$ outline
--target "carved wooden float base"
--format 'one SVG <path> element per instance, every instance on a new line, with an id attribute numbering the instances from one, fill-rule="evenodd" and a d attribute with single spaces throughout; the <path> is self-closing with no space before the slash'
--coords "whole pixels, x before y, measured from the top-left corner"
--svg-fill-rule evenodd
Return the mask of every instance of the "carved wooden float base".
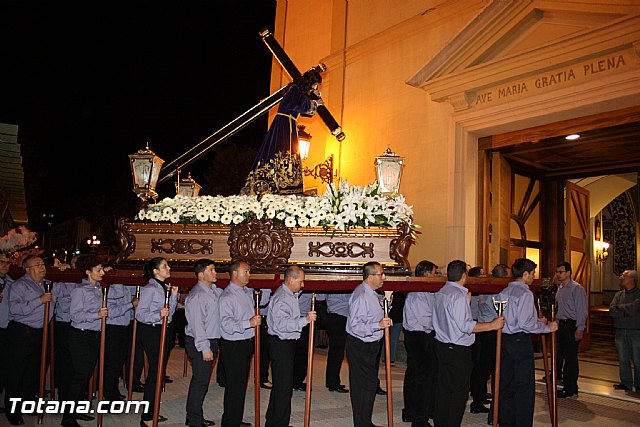
<path id="1" fill-rule="evenodd" d="M 290 229 L 281 224 L 275 224 L 268 220 L 254 220 L 235 226 L 199 225 L 189 225 L 149 222 L 137 222 L 121 219 L 118 223 L 118 233 L 121 249 L 116 262 L 121 265 L 139 264 L 154 257 L 161 256 L 178 265 L 191 266 L 195 260 L 206 257 L 222 265 L 238 260 L 244 260 L 251 264 L 253 271 L 279 271 L 288 264 L 304 265 L 305 271 L 324 273 L 351 273 L 360 271 L 362 264 L 371 261 L 380 262 L 390 274 L 410 275 L 408 256 L 409 248 L 413 242 L 407 225 L 397 229 L 375 228 L 358 228 L 343 232 L 326 232 L 320 227 L 307 227 Z"/>

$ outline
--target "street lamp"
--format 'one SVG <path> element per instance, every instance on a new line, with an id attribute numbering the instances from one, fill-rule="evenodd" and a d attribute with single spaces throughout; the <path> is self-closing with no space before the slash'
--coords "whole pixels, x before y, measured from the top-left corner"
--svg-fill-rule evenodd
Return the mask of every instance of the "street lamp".
<path id="1" fill-rule="evenodd" d="M 397 155 L 388 147 L 386 151 L 380 156 L 376 157 L 374 164 L 376 167 L 376 172 L 381 194 L 392 194 L 397 193 L 399 189 L 402 171 L 404 162 L 404 158 Z"/>
<path id="2" fill-rule="evenodd" d="M 158 196 L 155 189 L 159 174 L 164 160 L 157 156 L 149 147 L 148 141 L 145 149 L 141 149 L 137 152 L 129 155 L 133 180 L 133 190 L 140 199 L 142 204 L 146 206 L 150 197 L 155 200 Z"/>
<path id="3" fill-rule="evenodd" d="M 178 172 L 178 180 L 175 185 L 176 185 L 176 195 L 179 195 L 191 197 L 197 197 L 201 188 L 202 188 L 191 176 L 189 171 L 188 177 L 181 179 Z"/>
<path id="4" fill-rule="evenodd" d="M 87 245 L 91 246 L 92 250 L 92 252 L 95 252 L 96 251 L 96 247 L 100 245 L 101 242 L 96 235 L 92 235 L 92 237 L 86 240 Z"/>
<path id="5" fill-rule="evenodd" d="M 308 157 L 312 136 L 305 130 L 305 125 L 298 125 L 297 128 L 298 141 L 299 153 L 302 160 L 306 160 Z"/>

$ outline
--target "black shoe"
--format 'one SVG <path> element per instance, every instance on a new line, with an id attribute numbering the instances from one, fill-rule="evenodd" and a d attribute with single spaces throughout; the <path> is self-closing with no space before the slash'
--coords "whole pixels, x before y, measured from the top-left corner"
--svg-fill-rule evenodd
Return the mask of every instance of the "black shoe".
<path id="1" fill-rule="evenodd" d="M 7 418 L 11 426 L 12 425 L 22 425 L 24 424 L 24 420 L 22 416 L 18 414 L 16 415 L 11 415 L 7 414 Z"/>
<path id="2" fill-rule="evenodd" d="M 335 388 L 331 388 L 327 389 L 331 392 L 344 393 L 349 393 L 349 390 L 343 385 L 338 386 L 340 387 Z"/>
<path id="3" fill-rule="evenodd" d="M 144 386 L 145 385 L 141 384 L 131 390 L 134 392 L 139 393 L 143 393 L 144 391 Z"/>
<path id="4" fill-rule="evenodd" d="M 70 421 L 65 421 L 60 424 L 64 427 L 82 427 L 75 419 Z"/>
<path id="5" fill-rule="evenodd" d="M 161 415 L 159 415 L 158 418 L 158 422 L 164 422 L 168 420 L 168 418 Z"/>
<path id="6" fill-rule="evenodd" d="M 470 407 L 470 411 L 472 414 L 485 413 L 489 413 L 490 411 L 491 410 L 483 405 L 479 405 L 481 406 L 472 406 Z"/>
<path id="7" fill-rule="evenodd" d="M 384 390 L 379 386 L 378 386 L 376 390 L 376 395 L 387 395 L 387 392 Z"/>
<path id="8" fill-rule="evenodd" d="M 214 426 L 215 424 L 215 422 L 211 420 L 208 420 L 203 418 L 203 420 L 201 424 L 200 425 L 194 424 L 192 424 L 187 421 L 185 423 L 186 426 L 193 427 L 207 427 Z"/>
<path id="9" fill-rule="evenodd" d="M 165 376 L 164 381 L 167 384 L 173 383 L 173 381 L 170 376 Z"/>
<path id="10" fill-rule="evenodd" d="M 564 390 L 561 390 L 557 392 L 557 397 L 560 398 L 565 398 L 578 395 L 578 393 L 568 392 Z"/>
<path id="11" fill-rule="evenodd" d="M 303 384 L 298 384 L 293 386 L 293 390 L 298 391 L 306 391 L 306 383 L 301 383 Z"/>
<path id="12" fill-rule="evenodd" d="M 240 426 L 243 427 L 251 427 L 252 425 L 251 423 L 245 422 L 244 421 L 240 423 Z"/>
<path id="13" fill-rule="evenodd" d="M 267 389 L 272 389 L 272 384 L 268 382 L 264 382 L 260 384 L 260 388 Z"/>
<path id="14" fill-rule="evenodd" d="M 623 384 L 613 384 L 613 388 L 616 390 L 620 390 L 629 391 L 631 390 L 626 386 Z"/>
<path id="15" fill-rule="evenodd" d="M 91 421 L 95 419 L 96 418 L 87 414 L 76 414 L 75 416 L 76 420 L 85 421 Z"/>

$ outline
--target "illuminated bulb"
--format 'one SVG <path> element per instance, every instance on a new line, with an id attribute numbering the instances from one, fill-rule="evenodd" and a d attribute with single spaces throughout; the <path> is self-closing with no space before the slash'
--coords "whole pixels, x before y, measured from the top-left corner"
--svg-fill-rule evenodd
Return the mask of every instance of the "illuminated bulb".
<path id="1" fill-rule="evenodd" d="M 565 137 L 566 140 L 570 140 L 570 141 L 579 139 L 580 137 L 580 135 L 578 134 L 570 134 Z"/>

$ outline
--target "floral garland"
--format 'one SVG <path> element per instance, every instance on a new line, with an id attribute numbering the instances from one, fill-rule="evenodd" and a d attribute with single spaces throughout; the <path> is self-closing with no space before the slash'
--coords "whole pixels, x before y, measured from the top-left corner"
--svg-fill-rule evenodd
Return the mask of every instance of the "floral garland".
<path id="1" fill-rule="evenodd" d="M 364 187 L 353 186 L 346 182 L 341 182 L 337 187 L 333 184 L 327 185 L 327 191 L 321 196 L 285 196 L 266 194 L 260 199 L 256 196 L 205 196 L 195 197 L 177 196 L 173 198 L 167 198 L 139 212 L 136 219 L 145 221 L 190 224 L 236 225 L 254 218 L 261 219 L 265 218 L 285 224 L 288 228 L 299 227 L 322 227 L 326 230 L 347 230 L 354 227 L 396 227 L 403 223 L 409 223 L 413 232 L 418 226 L 412 223 L 413 208 L 406 204 L 403 196 L 397 194 L 386 196 L 379 193 L 379 186 L 377 182 Z"/>
<path id="2" fill-rule="evenodd" d="M 19 226 L 8 231 L 7 235 L 0 237 L 0 253 L 11 254 L 32 244 L 37 241 L 37 233 L 29 230 L 24 226 Z"/>

